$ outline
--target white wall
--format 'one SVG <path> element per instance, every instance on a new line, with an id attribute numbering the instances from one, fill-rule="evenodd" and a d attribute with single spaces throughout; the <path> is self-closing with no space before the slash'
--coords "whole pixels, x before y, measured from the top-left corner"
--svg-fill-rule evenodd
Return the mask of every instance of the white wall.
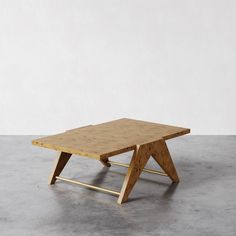
<path id="1" fill-rule="evenodd" d="M 60 132 L 66 129 L 84 125 L 97 123 L 122 117 L 128 117 L 178 125 L 192 128 L 192 134 L 236 134 L 236 1 L 210 0 L 152 0 L 125 0 L 121 1 L 107 0 L 42 0 L 38 1 L 0 0 L 0 134 L 48 134 Z"/>

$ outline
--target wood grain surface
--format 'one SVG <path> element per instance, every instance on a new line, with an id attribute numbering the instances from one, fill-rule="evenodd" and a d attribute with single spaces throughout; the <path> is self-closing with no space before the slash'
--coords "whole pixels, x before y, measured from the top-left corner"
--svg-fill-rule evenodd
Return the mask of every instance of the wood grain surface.
<path id="1" fill-rule="evenodd" d="M 125 118 L 116 120 L 96 125 L 90 125 L 72 130 L 62 133 L 38 139 L 32 141 L 32 144 L 43 147 L 56 150 L 62 152 L 81 155 L 94 158 L 100 160 L 108 157 L 135 149 L 137 145 L 148 143 L 162 139 L 165 140 L 169 139 L 189 133 L 190 129 L 166 125 Z"/>

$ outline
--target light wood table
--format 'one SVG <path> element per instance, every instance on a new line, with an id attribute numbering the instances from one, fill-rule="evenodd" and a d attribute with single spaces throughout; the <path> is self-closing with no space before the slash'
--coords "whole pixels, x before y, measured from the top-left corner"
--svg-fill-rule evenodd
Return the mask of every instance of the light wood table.
<path id="1" fill-rule="evenodd" d="M 174 182 L 179 182 L 179 179 L 166 144 L 165 140 L 177 137 L 185 134 L 190 133 L 190 129 L 177 127 L 131 119 L 124 118 L 96 125 L 91 125 L 67 131 L 63 133 L 37 139 L 32 141 L 32 144 L 43 147 L 56 150 L 60 152 L 60 154 L 54 169 L 49 180 L 49 184 L 54 184 L 57 179 L 81 185 L 90 188 L 113 194 L 118 196 L 118 203 L 120 204 L 128 200 L 129 195 L 140 175 L 142 171 L 167 176 Z M 115 165 L 126 167 L 128 168 L 122 187 L 120 191 L 116 191 L 65 178 L 60 175 L 72 154 L 75 154 L 92 158 L 99 160 L 104 165 L 108 167 Z M 128 164 L 110 161 L 109 158 L 115 155 L 133 150 L 133 155 L 129 165 Z M 160 172 L 158 171 L 144 168 L 151 155 L 164 172 Z"/>

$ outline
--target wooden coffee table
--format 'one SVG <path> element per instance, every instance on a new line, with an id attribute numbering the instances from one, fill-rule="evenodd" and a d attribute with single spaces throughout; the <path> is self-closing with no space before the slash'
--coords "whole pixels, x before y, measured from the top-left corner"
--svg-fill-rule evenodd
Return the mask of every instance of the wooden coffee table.
<path id="1" fill-rule="evenodd" d="M 175 167 L 173 163 L 165 141 L 166 140 L 189 133 L 191 129 L 177 127 L 131 119 L 124 118 L 96 125 L 91 125 L 67 131 L 63 133 L 37 139 L 32 141 L 32 144 L 43 147 L 56 150 L 60 152 L 60 154 L 55 167 L 49 180 L 49 184 L 51 185 L 55 183 L 57 179 L 64 181 L 81 185 L 90 188 L 113 194 L 118 196 L 118 203 L 121 204 L 128 200 L 129 195 L 140 175 L 142 171 L 160 175 L 167 176 L 175 183 L 179 182 L 179 180 Z M 60 174 L 70 158 L 72 154 L 75 154 L 92 158 L 99 160 L 102 164 L 108 167 L 115 165 L 126 167 L 128 168 L 122 187 L 120 191 L 116 191 L 96 186 L 62 177 Z M 133 150 L 133 155 L 129 165 L 128 164 L 110 161 L 109 158 L 115 155 Z M 161 172 L 154 170 L 144 168 L 151 155 L 164 172 Z"/>

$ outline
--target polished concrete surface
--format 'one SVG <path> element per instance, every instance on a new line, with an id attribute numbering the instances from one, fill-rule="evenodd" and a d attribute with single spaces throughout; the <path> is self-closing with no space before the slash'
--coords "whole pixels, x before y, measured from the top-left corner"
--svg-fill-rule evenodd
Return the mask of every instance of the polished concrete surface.
<path id="1" fill-rule="evenodd" d="M 0 171 L 0 236 L 57 235 L 130 235 L 139 236 L 144 235 L 167 236 L 171 235 L 190 236 L 195 235 L 210 236 L 236 236 L 236 136 L 185 136 L 168 141 L 169 149 L 178 171 L 181 181 L 178 185 L 171 184 L 169 178 L 143 173 L 131 194 L 129 202 L 122 205 L 116 204 L 117 198 L 114 196 L 91 190 L 75 185 L 58 182 L 53 186 L 47 186 L 47 179 L 57 155 L 54 151 L 32 146 L 30 141 L 37 136 L 0 136 L 0 158 L 1 162 Z M 104 167 L 96 160 L 76 156 L 72 156 L 62 175 L 68 177 L 118 190 L 122 183 L 126 169 L 121 167 L 114 167 L 108 168 Z M 128 162 L 132 153 L 113 157 L 112 160 Z M 147 167 L 156 168 L 156 164 L 151 160 Z"/>

